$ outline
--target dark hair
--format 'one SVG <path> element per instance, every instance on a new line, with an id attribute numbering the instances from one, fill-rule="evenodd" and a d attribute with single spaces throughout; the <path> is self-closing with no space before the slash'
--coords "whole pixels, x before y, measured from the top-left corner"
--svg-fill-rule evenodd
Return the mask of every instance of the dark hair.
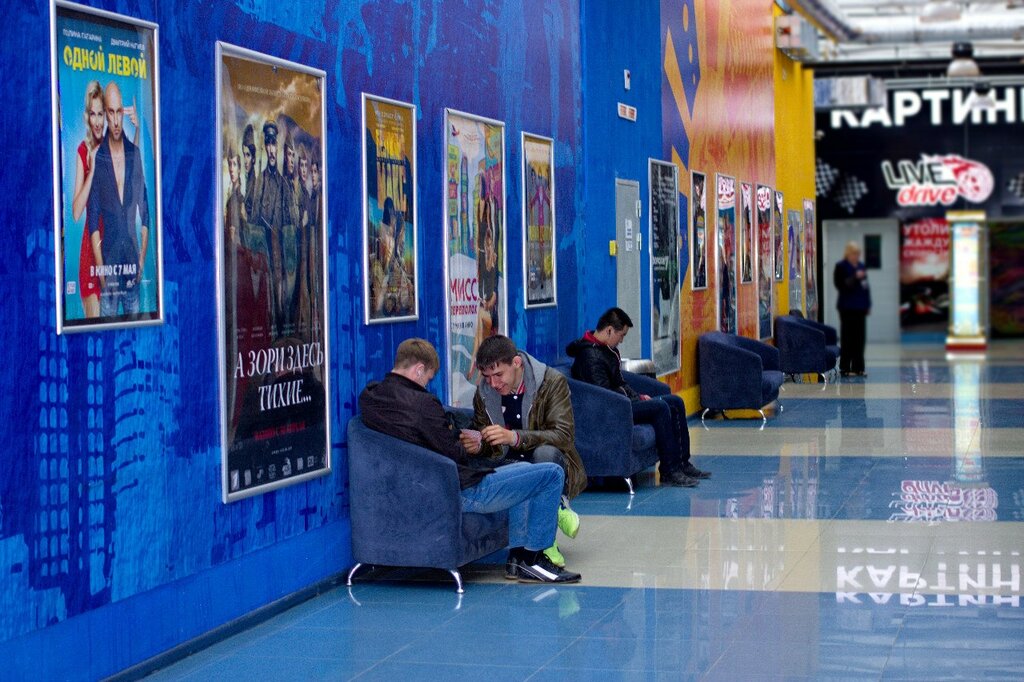
<path id="1" fill-rule="evenodd" d="M 610 326 L 616 331 L 620 331 L 624 329 L 633 327 L 633 323 L 627 313 L 619 307 L 613 307 L 604 312 L 599 319 L 595 328 L 595 332 Z"/>
<path id="2" fill-rule="evenodd" d="M 252 125 L 248 124 L 244 130 L 243 135 L 242 146 L 249 150 L 251 156 L 255 159 L 256 149 L 254 139 L 254 130 Z"/>
<path id="3" fill-rule="evenodd" d="M 506 336 L 498 334 L 488 337 L 481 342 L 476 354 L 476 362 L 479 369 L 489 369 L 500 363 L 511 364 L 513 360 L 518 354 L 518 350 L 514 342 Z"/>
<path id="4" fill-rule="evenodd" d="M 389 196 L 385 198 L 382 222 L 385 224 L 390 225 L 394 219 L 395 208 L 393 198 Z"/>

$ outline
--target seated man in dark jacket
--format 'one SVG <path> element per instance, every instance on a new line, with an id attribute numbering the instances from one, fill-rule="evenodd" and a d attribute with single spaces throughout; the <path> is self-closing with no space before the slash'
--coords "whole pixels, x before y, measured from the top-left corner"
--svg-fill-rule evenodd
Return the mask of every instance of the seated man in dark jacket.
<path id="1" fill-rule="evenodd" d="M 567 346 L 566 353 L 574 359 L 571 371 L 573 378 L 621 393 L 631 400 L 634 423 L 650 424 L 654 427 L 662 483 L 682 487 L 696 487 L 699 479 L 710 478 L 710 473 L 696 468 L 690 461 L 690 443 L 684 402 L 677 395 L 650 396 L 637 393 L 625 380 L 620 369 L 621 361 L 617 347 L 633 325 L 628 315 L 618 307 L 607 310 L 600 318 L 595 329 Z"/>
<path id="2" fill-rule="evenodd" d="M 509 513 L 510 552 L 505 577 L 527 582 L 577 583 L 581 576 L 553 565 L 543 551 L 554 544 L 558 509 L 564 481 L 563 469 L 555 463 L 530 464 L 522 462 L 491 468 L 476 463 L 462 445 L 439 400 L 425 389 L 439 367 L 439 358 L 433 346 L 425 340 L 413 338 L 400 343 L 393 368 L 382 381 L 369 383 L 359 398 L 363 421 L 370 428 L 437 452 L 455 461 L 459 476 L 463 509 L 470 512 L 489 513 L 507 509 Z"/>

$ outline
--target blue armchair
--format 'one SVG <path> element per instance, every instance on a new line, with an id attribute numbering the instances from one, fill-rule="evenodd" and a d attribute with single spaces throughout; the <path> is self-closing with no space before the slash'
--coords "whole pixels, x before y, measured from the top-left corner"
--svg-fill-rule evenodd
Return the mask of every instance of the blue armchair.
<path id="1" fill-rule="evenodd" d="M 780 368 L 780 357 L 778 349 L 755 340 L 733 334 L 718 332 L 702 334 L 698 341 L 698 361 L 701 403 L 704 408 L 702 419 L 710 412 L 719 411 L 724 413 L 727 409 L 750 409 L 758 411 L 766 422 L 762 407 L 776 400 L 785 376 Z"/>
<path id="2" fill-rule="evenodd" d="M 830 326 L 800 317 L 789 315 L 777 316 L 775 323 L 775 344 L 779 351 L 781 369 L 784 374 L 793 377 L 804 373 L 820 374 L 827 385 L 827 375 L 836 368 L 839 355 L 836 330 Z"/>
<path id="3" fill-rule="evenodd" d="M 364 424 L 358 415 L 348 422 L 348 457 L 353 558 L 356 562 L 348 573 L 347 584 L 351 585 L 354 576 L 362 565 L 372 565 L 437 568 L 447 570 L 455 579 L 458 593 L 463 593 L 463 584 L 458 568 L 506 547 L 508 543 L 508 513 L 477 514 L 462 511 L 459 479 L 454 461 L 437 453 L 373 430 Z"/>
<path id="4" fill-rule="evenodd" d="M 653 426 L 645 424 L 633 424 L 632 411 L 629 399 L 623 394 L 571 378 L 570 366 L 556 366 L 568 378 L 575 421 L 576 446 L 589 478 L 605 477 L 624 478 L 631 495 L 635 493 L 631 477 L 657 463 L 658 459 Z M 623 376 L 633 389 L 651 396 L 671 393 L 670 388 L 664 383 L 642 375 L 623 371 Z"/>

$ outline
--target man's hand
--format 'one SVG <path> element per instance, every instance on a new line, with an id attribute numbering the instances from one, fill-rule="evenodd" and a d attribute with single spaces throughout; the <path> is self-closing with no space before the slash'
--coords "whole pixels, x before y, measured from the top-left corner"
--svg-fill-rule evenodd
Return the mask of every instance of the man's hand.
<path id="1" fill-rule="evenodd" d="M 508 429 L 503 426 L 491 424 L 482 428 L 481 431 L 482 440 L 493 446 L 512 445 L 517 441 L 516 436 L 514 431 Z"/>
<path id="2" fill-rule="evenodd" d="M 479 453 L 481 449 L 481 432 L 468 429 L 461 429 L 459 437 L 460 443 L 469 454 L 475 455 Z"/>
<path id="3" fill-rule="evenodd" d="M 651 400 L 651 396 L 647 394 L 639 394 L 639 397 L 641 401 L 646 401 Z"/>

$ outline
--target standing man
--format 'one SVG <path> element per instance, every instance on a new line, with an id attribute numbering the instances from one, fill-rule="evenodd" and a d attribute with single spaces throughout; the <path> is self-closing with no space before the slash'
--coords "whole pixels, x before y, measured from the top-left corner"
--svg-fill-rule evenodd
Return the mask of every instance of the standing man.
<path id="1" fill-rule="evenodd" d="M 475 394 L 473 428 L 479 430 L 479 435 L 465 431 L 459 438 L 469 453 L 535 463 L 552 462 L 559 464 L 565 472 L 564 500 L 558 511 L 558 525 L 567 536 L 575 538 L 579 528 L 579 517 L 567 504 L 587 486 L 587 477 L 574 444 L 575 428 L 568 384 L 564 376 L 517 348 L 512 340 L 502 335 L 494 335 L 482 340 L 476 354 L 476 364 L 481 376 L 481 382 Z M 553 543 L 546 554 L 557 565 L 564 565 L 564 558 Z"/>
<path id="2" fill-rule="evenodd" d="M 554 565 L 541 550 L 553 545 L 556 531 L 556 514 L 564 480 L 563 469 L 550 462 L 533 465 L 522 462 L 492 468 L 474 461 L 459 441 L 438 399 L 425 389 L 439 368 L 439 358 L 433 346 L 423 339 L 413 338 L 402 342 L 398 348 L 393 369 L 382 381 L 369 384 L 358 398 L 363 421 L 369 428 L 435 451 L 455 461 L 459 477 L 463 510 L 477 513 L 489 513 L 507 509 L 509 513 L 509 536 L 511 548 L 506 566 L 506 578 L 529 582 L 565 583 L 578 582 L 581 576 Z"/>
<path id="3" fill-rule="evenodd" d="M 285 276 L 283 260 L 283 227 L 286 222 L 285 183 L 277 164 L 277 148 L 278 128 L 275 122 L 268 121 L 263 124 L 264 146 L 267 162 L 260 176 L 253 207 L 253 223 L 264 231 L 271 278 L 271 326 L 277 336 L 282 334 Z"/>
<path id="4" fill-rule="evenodd" d="M 866 377 L 864 354 L 866 339 L 866 317 L 870 314 L 871 298 L 865 264 L 860 260 L 861 250 L 858 242 L 850 241 L 844 249 L 844 259 L 837 263 L 834 270 L 834 284 L 838 292 L 837 307 L 840 317 L 840 371 L 842 376 L 859 376 Z"/>
<path id="5" fill-rule="evenodd" d="M 119 314 L 134 315 L 140 312 L 139 284 L 142 278 L 148 244 L 149 208 L 141 155 L 137 146 L 124 137 L 123 120 L 126 113 L 118 85 L 112 81 L 105 89 L 105 102 L 107 133 L 96 154 L 93 184 L 88 203 L 87 221 L 90 238 L 100 282 L 100 317 L 111 317 Z M 142 223 L 136 236 L 136 218 Z M 102 237 L 100 233 L 101 222 L 104 226 Z"/>
<path id="6" fill-rule="evenodd" d="M 709 478 L 711 474 L 695 467 L 690 461 L 690 443 L 684 402 L 676 395 L 651 396 L 638 393 L 626 383 L 620 368 L 621 359 L 617 348 L 633 325 L 630 318 L 622 309 L 616 307 L 608 310 L 600 317 L 594 331 L 587 331 L 583 337 L 569 344 L 565 350 L 574 360 L 571 371 L 573 378 L 623 394 L 631 400 L 634 423 L 650 424 L 654 427 L 659 458 L 659 469 L 662 483 L 682 487 L 696 487 L 700 479 Z"/>

